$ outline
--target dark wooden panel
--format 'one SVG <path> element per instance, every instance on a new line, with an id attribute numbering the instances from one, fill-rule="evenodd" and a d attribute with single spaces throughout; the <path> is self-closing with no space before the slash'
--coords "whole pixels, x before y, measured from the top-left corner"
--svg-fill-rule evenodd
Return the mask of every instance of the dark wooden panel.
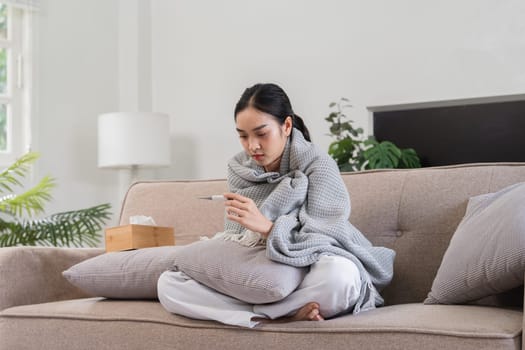
<path id="1" fill-rule="evenodd" d="M 525 161 L 525 101 L 503 102 L 428 108 L 393 111 L 375 112 L 373 117 L 374 123 L 374 135 L 379 141 L 388 140 L 402 148 L 413 147 L 419 155 L 424 167 L 464 163 L 510 161 Z"/>

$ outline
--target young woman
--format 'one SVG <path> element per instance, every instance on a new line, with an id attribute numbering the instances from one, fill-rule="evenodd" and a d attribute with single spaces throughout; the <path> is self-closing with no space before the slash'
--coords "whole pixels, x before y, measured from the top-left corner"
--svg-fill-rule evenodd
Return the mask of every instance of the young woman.
<path id="1" fill-rule="evenodd" d="M 224 232 L 216 235 L 214 239 L 230 239 L 247 246 L 265 244 L 268 257 L 272 260 L 294 266 L 309 266 L 309 272 L 296 290 L 282 300 L 271 304 L 251 305 L 215 291 L 193 280 L 180 271 L 168 271 L 162 274 L 158 283 L 159 300 L 168 311 L 192 318 L 214 320 L 225 323 L 248 327 L 253 327 L 261 322 L 303 320 L 318 321 L 346 313 L 355 313 L 382 305 L 383 301 L 378 291 L 389 283 L 393 275 L 394 251 L 383 247 L 374 247 L 348 220 L 350 213 L 350 200 L 336 164 L 332 158 L 311 143 L 309 133 L 302 119 L 294 113 L 286 93 L 276 84 L 257 84 L 244 91 L 234 110 L 235 126 L 244 150 L 228 162 L 228 184 L 231 191 L 224 194 L 226 216 Z"/>

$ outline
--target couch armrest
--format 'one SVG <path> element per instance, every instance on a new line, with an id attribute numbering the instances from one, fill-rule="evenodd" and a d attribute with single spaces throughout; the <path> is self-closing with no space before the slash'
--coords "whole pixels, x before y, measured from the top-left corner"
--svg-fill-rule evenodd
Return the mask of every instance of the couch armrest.
<path id="1" fill-rule="evenodd" d="M 104 253 L 104 249 L 96 248 L 66 248 L 44 247 L 9 247 L 0 249 L 0 310 L 14 306 L 86 297 L 88 295 L 72 285 L 62 276 L 62 271 L 81 261 L 95 256 Z"/>

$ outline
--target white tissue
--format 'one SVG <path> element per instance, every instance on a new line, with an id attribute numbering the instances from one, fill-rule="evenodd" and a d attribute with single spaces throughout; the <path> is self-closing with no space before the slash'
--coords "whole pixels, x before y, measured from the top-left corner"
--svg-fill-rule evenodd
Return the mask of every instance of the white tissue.
<path id="1" fill-rule="evenodd" d="M 153 218 L 148 216 L 140 215 L 136 215 L 138 216 L 131 216 L 129 219 L 130 224 L 146 225 L 155 226 L 156 226 L 156 224 Z"/>

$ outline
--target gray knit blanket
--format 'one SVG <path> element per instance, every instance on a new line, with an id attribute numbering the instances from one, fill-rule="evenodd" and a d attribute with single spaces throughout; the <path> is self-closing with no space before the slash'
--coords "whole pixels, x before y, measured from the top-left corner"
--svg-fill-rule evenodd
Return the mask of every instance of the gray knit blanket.
<path id="1" fill-rule="evenodd" d="M 294 129 L 286 145 L 281 161 L 279 172 L 266 172 L 244 152 L 239 153 L 228 162 L 228 184 L 231 191 L 252 199 L 263 215 L 275 223 L 266 241 L 257 233 L 249 231 L 239 224 L 226 219 L 224 232 L 218 233 L 214 238 L 233 240 L 248 246 L 265 243 L 268 259 L 297 267 L 305 267 L 317 262 L 321 255 L 336 255 L 345 257 L 354 262 L 360 271 L 362 286 L 359 298 L 353 310 L 354 314 L 384 304 L 379 292 L 392 280 L 395 252 L 389 248 L 373 246 L 358 229 L 349 222 L 351 208 L 349 195 L 335 161 L 324 152 L 311 143 L 305 140 L 300 131 Z"/>

